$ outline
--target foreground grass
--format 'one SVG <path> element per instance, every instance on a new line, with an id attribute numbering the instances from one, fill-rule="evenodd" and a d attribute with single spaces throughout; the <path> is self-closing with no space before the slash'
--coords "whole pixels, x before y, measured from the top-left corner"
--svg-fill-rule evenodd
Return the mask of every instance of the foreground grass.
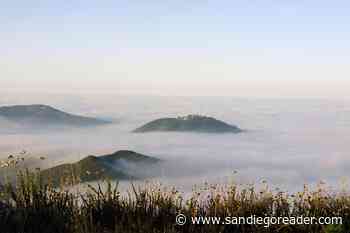
<path id="1" fill-rule="evenodd" d="M 335 232 L 347 232 L 350 228 L 350 196 L 340 193 L 336 194 L 328 192 L 321 186 L 312 191 L 305 187 L 303 191 L 294 195 L 289 195 L 282 192 L 271 192 L 267 186 L 258 191 L 253 187 L 243 188 L 232 185 L 223 187 L 207 185 L 204 189 L 194 192 L 189 199 L 184 200 L 181 194 L 175 189 L 164 189 L 159 186 L 149 184 L 140 189 L 132 186 L 127 195 L 122 195 L 118 190 L 118 185 L 107 181 L 103 189 L 99 186 L 95 188 L 90 186 L 85 193 L 67 191 L 63 187 L 55 188 L 46 182 L 42 182 L 39 172 L 24 171 L 19 173 L 16 184 L 7 184 L 0 189 L 0 232 L 5 233 L 108 233 L 116 232 L 131 233 L 152 233 L 201 232 L 205 233 L 230 232 L 270 232 L 303 233 L 322 232 L 326 233 Z M 175 220 L 179 213 L 186 215 L 189 220 L 191 216 L 211 216 L 220 217 L 235 216 L 239 217 L 255 215 L 263 217 L 267 216 L 286 217 L 294 216 L 327 217 L 343 217 L 343 225 L 333 226 L 309 225 L 274 225 L 267 228 L 262 225 L 193 225 L 188 223 L 183 226 L 177 226 Z"/>

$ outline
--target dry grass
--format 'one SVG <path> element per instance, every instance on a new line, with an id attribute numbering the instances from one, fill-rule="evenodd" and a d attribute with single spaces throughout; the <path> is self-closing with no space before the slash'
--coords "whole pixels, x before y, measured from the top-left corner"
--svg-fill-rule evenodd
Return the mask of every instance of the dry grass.
<path id="1" fill-rule="evenodd" d="M 350 228 L 350 196 L 343 193 L 329 193 L 321 183 L 316 190 L 310 190 L 305 186 L 303 191 L 292 195 L 281 192 L 272 192 L 267 186 L 258 191 L 253 187 L 244 188 L 234 185 L 227 186 L 209 185 L 198 191 L 194 190 L 190 198 L 185 200 L 175 188 L 167 189 L 155 184 L 147 184 L 142 187 L 131 186 L 128 195 L 122 195 L 118 190 L 118 185 L 107 181 L 104 188 L 89 186 L 88 191 L 83 193 L 73 193 L 43 182 L 38 171 L 30 172 L 26 170 L 18 173 L 16 183 L 7 183 L 0 191 L 0 224 L 2 233 L 57 233 L 110 233 L 114 232 L 133 233 L 150 233 L 201 232 L 205 233 L 230 232 L 255 232 L 314 233 L 347 232 Z M 295 216 L 326 217 L 339 216 L 343 217 L 343 225 L 339 226 L 304 225 L 275 225 L 267 228 L 262 225 L 197 225 L 187 224 L 183 226 L 177 226 L 175 222 L 176 215 L 180 213 L 184 214 L 189 218 L 193 216 L 214 216 L 223 218 L 228 216 L 247 217 L 254 215 L 263 217 L 267 216 L 286 217 Z"/>

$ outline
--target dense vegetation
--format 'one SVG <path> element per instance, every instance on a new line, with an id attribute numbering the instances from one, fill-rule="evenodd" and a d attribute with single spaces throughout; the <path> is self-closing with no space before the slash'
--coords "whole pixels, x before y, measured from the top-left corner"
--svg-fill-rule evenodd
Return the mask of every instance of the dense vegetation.
<path id="1" fill-rule="evenodd" d="M 166 131 L 171 132 L 189 132 L 210 133 L 239 133 L 243 131 L 236 126 L 228 124 L 224 122 L 211 117 L 202 116 L 198 115 L 189 115 L 184 117 L 170 118 L 163 118 L 152 121 L 134 130 L 135 133 L 158 132 Z"/>
<path id="2" fill-rule="evenodd" d="M 89 190 L 85 193 L 70 192 L 63 189 L 55 189 L 48 185 L 42 185 L 39 173 L 31 173 L 27 171 L 19 173 L 16 186 L 9 184 L 2 187 L 1 195 L 0 226 L 3 233 L 27 232 L 38 233 L 67 233 L 128 232 L 132 233 L 139 232 L 164 232 L 168 233 L 183 232 L 299 232 L 345 232 L 349 229 L 350 197 L 345 195 L 331 195 L 321 189 L 311 192 L 306 189 L 295 195 L 288 195 L 282 192 L 274 194 L 266 189 L 257 193 L 253 187 L 242 189 L 234 185 L 229 187 L 209 186 L 200 192 L 194 191 L 192 197 L 185 201 L 179 192 L 174 189 L 167 190 L 157 186 L 148 184 L 143 188 L 132 188 L 128 195 L 121 195 L 116 185 L 112 187 L 111 182 L 107 182 L 105 188 L 89 186 Z M 190 216 L 248 216 L 310 216 L 314 217 L 335 216 L 340 216 L 344 217 L 343 225 L 333 226 L 309 225 L 274 225 L 269 228 L 259 225 L 195 225 L 187 224 L 183 226 L 176 225 L 175 218 L 180 213 Z"/>
<path id="3" fill-rule="evenodd" d="M 19 172 L 15 183 L 8 182 L 0 187 L 0 233 L 110 233 L 114 232 L 133 233 L 175 233 L 179 232 L 200 233 L 236 232 L 251 233 L 265 232 L 302 233 L 346 233 L 350 228 L 350 196 L 343 192 L 333 193 L 327 191 L 322 183 L 314 190 L 309 190 L 306 185 L 303 191 L 292 195 L 276 190 L 271 191 L 264 180 L 259 191 L 253 186 L 238 186 L 233 184 L 225 186 L 205 184 L 201 189 L 195 189 L 190 197 L 184 198 L 182 194 L 174 188 L 167 188 L 155 184 L 147 183 L 142 187 L 131 186 L 129 192 L 122 194 L 118 189 L 118 185 L 106 180 L 100 187 L 89 186 L 85 192 L 63 186 L 56 188 L 51 184 L 43 182 L 40 171 L 32 172 L 25 170 Z M 193 225 L 188 222 L 182 226 L 177 225 L 175 219 L 179 213 L 186 215 L 188 220 L 192 216 L 240 217 L 253 215 L 258 216 L 274 216 L 279 217 L 288 216 L 333 217 L 343 217 L 343 225 L 271 225 L 268 229 L 263 225 Z M 8 166 L 16 166 L 18 158 L 11 157 L 9 161 L 2 164 L 2 169 L 8 169 Z M 73 177 L 71 178 L 76 181 L 75 186 L 79 182 Z"/>

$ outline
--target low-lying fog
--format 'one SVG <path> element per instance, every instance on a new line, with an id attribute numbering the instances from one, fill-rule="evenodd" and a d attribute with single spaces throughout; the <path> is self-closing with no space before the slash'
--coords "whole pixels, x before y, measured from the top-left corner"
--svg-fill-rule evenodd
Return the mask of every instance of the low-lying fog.
<path id="1" fill-rule="evenodd" d="M 313 183 L 323 180 L 335 185 L 349 175 L 350 161 L 350 102 L 332 100 L 248 99 L 217 97 L 136 97 L 94 94 L 85 96 L 61 95 L 41 96 L 1 96 L 0 105 L 25 104 L 41 103 L 49 105 L 71 113 L 113 119 L 115 124 L 94 128 L 57 130 L 53 132 L 24 133 L 8 134 L 0 131 L 0 150 L 2 159 L 11 153 L 17 153 L 24 149 L 34 156 L 47 155 L 48 159 L 41 166 L 45 167 L 78 160 L 88 155 L 102 155 L 125 149 L 156 157 L 165 160 L 161 168 L 149 172 L 154 172 L 162 183 L 176 186 L 186 191 L 194 184 L 202 184 L 206 181 L 213 182 L 226 182 L 233 177 L 239 182 L 259 182 L 266 179 L 271 184 L 292 190 L 302 188 L 303 183 Z M 160 133 L 134 134 L 130 131 L 156 118 L 189 114 L 201 114 L 215 117 L 228 123 L 234 124 L 248 131 L 240 134 L 228 134 Z M 0 120 L 0 126 L 7 123 Z M 234 171 L 239 172 L 233 176 Z"/>

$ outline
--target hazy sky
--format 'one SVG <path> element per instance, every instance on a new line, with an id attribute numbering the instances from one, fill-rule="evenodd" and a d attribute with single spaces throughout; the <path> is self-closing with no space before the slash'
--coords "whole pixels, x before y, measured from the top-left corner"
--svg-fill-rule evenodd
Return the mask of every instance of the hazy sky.
<path id="1" fill-rule="evenodd" d="M 244 1 L 226 0 L 205 1 L 199 0 L 176 0 L 172 1 L 158 0 L 83 0 L 55 1 L 45 0 L 14 0 L 8 1 L 0 0 L 0 86 L 1 90 L 92 91 L 122 93 L 174 95 L 280 96 L 295 97 L 301 96 L 322 97 L 349 97 L 347 88 L 350 84 L 350 13 L 350 2 L 345 0 L 248 0 Z"/>

